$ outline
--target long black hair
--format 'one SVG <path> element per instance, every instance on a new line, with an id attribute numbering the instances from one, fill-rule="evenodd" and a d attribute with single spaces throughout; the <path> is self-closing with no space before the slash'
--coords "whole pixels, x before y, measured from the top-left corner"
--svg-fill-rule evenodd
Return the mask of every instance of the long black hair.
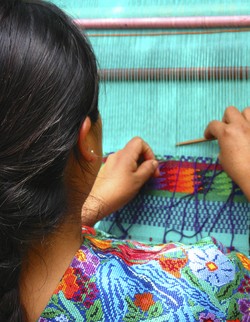
<path id="1" fill-rule="evenodd" d="M 22 261 L 32 241 L 41 238 L 50 232 L 62 222 L 67 208 L 63 175 L 70 153 L 76 148 L 79 128 L 88 115 L 94 123 L 98 117 L 97 101 L 98 97 L 98 81 L 95 57 L 87 40 L 64 13 L 54 5 L 38 0 L 0 0 L 0 322 L 25 321 L 25 314 L 20 301 L 18 286 Z"/>

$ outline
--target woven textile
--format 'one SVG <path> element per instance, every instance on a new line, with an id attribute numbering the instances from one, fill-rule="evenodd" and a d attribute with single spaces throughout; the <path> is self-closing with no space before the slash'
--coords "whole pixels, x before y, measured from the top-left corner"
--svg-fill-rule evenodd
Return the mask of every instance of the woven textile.
<path id="1" fill-rule="evenodd" d="M 157 242 L 181 241 L 187 243 L 194 242 L 203 237 L 212 235 L 229 247 L 234 247 L 247 255 L 249 251 L 249 213 L 250 207 L 241 190 L 226 174 L 217 160 L 210 158 L 181 157 L 177 159 L 167 155 L 160 163 L 161 176 L 150 180 L 143 188 L 137 197 L 121 210 L 99 223 L 98 228 L 124 238 L 132 238 L 144 242 L 150 241 Z"/>
<path id="2" fill-rule="evenodd" d="M 123 241 L 115 239 L 91 228 L 83 227 L 83 243 L 63 277 L 38 322 L 59 321 L 63 322 L 74 321 L 132 322 L 141 321 L 169 322 L 192 321 L 209 321 L 214 322 L 225 321 L 250 321 L 250 262 L 245 255 L 234 252 L 230 252 L 213 239 L 207 238 L 195 244 L 186 246 L 179 243 L 173 243 L 153 246 L 127 240 Z"/>

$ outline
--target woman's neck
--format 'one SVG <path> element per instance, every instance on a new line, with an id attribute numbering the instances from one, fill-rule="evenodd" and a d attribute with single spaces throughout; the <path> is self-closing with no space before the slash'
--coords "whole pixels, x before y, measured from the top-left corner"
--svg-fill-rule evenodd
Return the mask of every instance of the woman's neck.
<path id="1" fill-rule="evenodd" d="M 28 319 L 29 322 L 37 321 L 48 302 L 66 270 L 70 264 L 75 254 L 82 243 L 81 222 L 81 218 L 79 215 L 77 220 L 68 220 L 53 234 L 45 239 L 41 242 L 37 243 L 30 249 L 26 258 L 23 264 L 20 281 L 20 289 L 21 301 L 27 313 Z"/>

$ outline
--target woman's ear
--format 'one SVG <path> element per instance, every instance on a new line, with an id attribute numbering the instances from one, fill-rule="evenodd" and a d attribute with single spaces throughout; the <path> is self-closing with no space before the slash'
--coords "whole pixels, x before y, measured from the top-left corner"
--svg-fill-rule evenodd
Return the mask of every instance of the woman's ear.
<path id="1" fill-rule="evenodd" d="M 78 148 L 81 154 L 85 160 L 89 162 L 94 161 L 96 160 L 96 156 L 91 148 L 88 143 L 89 140 L 88 139 L 91 128 L 91 121 L 89 117 L 86 117 L 86 118 L 82 124 L 80 130 L 79 129 L 78 144 Z"/>

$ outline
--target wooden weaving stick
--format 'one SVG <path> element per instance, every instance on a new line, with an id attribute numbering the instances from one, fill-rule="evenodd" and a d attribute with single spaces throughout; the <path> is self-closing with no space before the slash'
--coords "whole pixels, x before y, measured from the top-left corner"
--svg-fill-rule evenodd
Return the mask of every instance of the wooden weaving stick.
<path id="1" fill-rule="evenodd" d="M 182 142 L 176 143 L 176 146 L 181 146 L 195 144 L 206 142 L 214 140 L 216 140 L 216 138 L 209 139 L 203 138 L 198 138 L 200 139 L 195 139 Z"/>

